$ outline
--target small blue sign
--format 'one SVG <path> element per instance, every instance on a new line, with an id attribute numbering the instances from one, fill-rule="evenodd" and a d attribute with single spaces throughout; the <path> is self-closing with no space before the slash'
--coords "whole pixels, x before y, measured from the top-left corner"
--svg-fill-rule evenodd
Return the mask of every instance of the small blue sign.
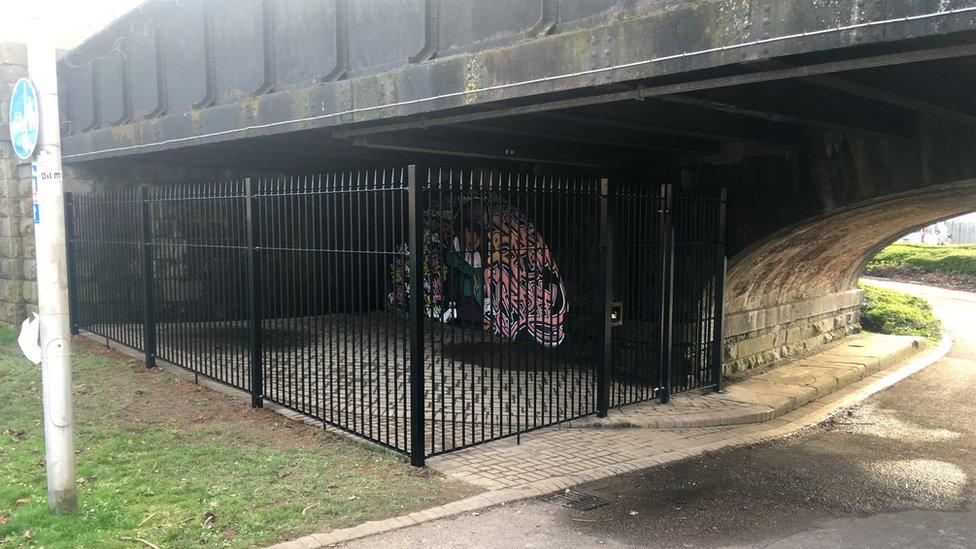
<path id="1" fill-rule="evenodd" d="M 36 92 L 30 81 L 25 78 L 20 78 L 14 86 L 9 109 L 9 119 L 10 137 L 14 151 L 19 158 L 25 160 L 30 158 L 33 154 L 37 143 L 39 122 L 38 105 Z"/>

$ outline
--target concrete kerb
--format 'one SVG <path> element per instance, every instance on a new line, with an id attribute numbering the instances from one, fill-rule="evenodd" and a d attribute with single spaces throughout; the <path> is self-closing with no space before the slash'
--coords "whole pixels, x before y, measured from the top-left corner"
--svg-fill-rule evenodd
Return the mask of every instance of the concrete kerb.
<path id="1" fill-rule="evenodd" d="M 948 353 L 952 344 L 950 336 L 944 336 L 937 346 L 922 351 L 906 362 L 889 366 L 890 370 L 874 372 L 854 383 L 803 407 L 795 409 L 767 422 L 746 427 L 750 431 L 736 433 L 726 438 L 657 454 L 639 457 L 609 466 L 595 468 L 583 473 L 550 478 L 517 487 L 492 491 L 440 506 L 381 521 L 373 521 L 353 527 L 320 534 L 314 534 L 272 546 L 275 549 L 307 549 L 327 547 L 413 525 L 535 497 L 545 496 L 577 485 L 618 475 L 623 471 L 632 471 L 658 466 L 710 451 L 779 439 L 815 426 L 838 412 L 855 404 L 934 364 Z"/>
<path id="2" fill-rule="evenodd" d="M 805 422 L 810 426 L 815 425 L 828 418 L 838 411 L 851 406 L 895 384 L 933 364 L 944 357 L 951 350 L 952 342 L 950 335 L 945 335 L 935 347 L 924 350 L 905 362 L 899 363 L 889 363 L 886 369 L 872 373 L 850 387 L 857 389 L 853 391 L 844 391 L 822 404 L 819 402 L 813 403 L 812 408 L 807 410 L 799 409 L 788 415 L 799 414 L 797 422 Z"/>

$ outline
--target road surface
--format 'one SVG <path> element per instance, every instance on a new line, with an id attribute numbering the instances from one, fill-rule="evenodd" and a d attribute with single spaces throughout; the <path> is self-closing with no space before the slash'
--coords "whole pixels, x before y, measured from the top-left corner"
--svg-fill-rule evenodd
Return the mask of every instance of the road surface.
<path id="1" fill-rule="evenodd" d="M 784 440 L 723 451 L 578 487 L 579 491 L 602 498 L 610 504 L 586 512 L 553 503 L 531 500 L 450 519 L 446 519 L 353 542 L 346 546 L 359 548 L 468 547 L 514 548 L 623 547 L 976 547 L 976 355 L 976 294 L 886 283 L 928 298 L 956 343 L 947 357 L 927 369 L 874 396 L 826 424 Z"/>

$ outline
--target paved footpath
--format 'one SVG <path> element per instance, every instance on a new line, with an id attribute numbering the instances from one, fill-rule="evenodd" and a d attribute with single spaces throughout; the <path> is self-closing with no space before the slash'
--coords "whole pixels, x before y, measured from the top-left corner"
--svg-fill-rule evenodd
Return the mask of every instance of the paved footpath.
<path id="1" fill-rule="evenodd" d="M 363 539 L 347 544 L 351 547 L 597 547 L 976 547 L 976 421 L 976 333 L 971 326 L 976 313 L 976 295 L 910 288 L 930 299 L 956 342 L 949 355 L 903 382 L 864 399 L 865 388 L 876 383 L 869 378 L 766 424 L 733 427 L 729 430 L 758 437 L 792 431 L 784 422 L 798 426 L 822 417 L 840 406 L 844 412 L 815 427 L 755 445 L 730 448 L 574 487 L 611 503 L 590 511 L 579 511 L 534 498 Z M 888 384 L 884 372 L 870 376 Z M 911 370 L 901 369 L 896 377 L 905 377 Z"/>
<path id="2" fill-rule="evenodd" d="M 771 370 L 731 386 L 725 395 L 697 395 L 675 400 L 669 405 L 650 403 L 613 412 L 607 421 L 591 421 L 541 431 L 524 436 L 519 440 L 512 438 L 445 455 L 429 461 L 429 467 L 445 475 L 491 490 L 522 487 L 556 490 L 566 486 L 666 462 L 702 451 L 765 436 L 772 429 L 787 429 L 805 426 L 798 418 L 785 418 L 786 414 L 838 389 L 912 356 L 919 341 L 913 338 L 864 334 L 807 359 Z M 725 406 L 719 411 L 703 411 L 702 406 L 688 406 L 688 414 L 681 414 L 684 403 L 722 401 Z M 735 429 L 729 425 L 756 423 Z"/>
<path id="3" fill-rule="evenodd" d="M 917 351 L 917 339 L 867 335 L 843 342 L 815 356 L 770 371 L 733 385 L 726 395 L 685 397 L 692 402 L 684 419 L 676 419 L 681 400 L 669 408 L 653 404 L 638 406 L 617 413 L 622 417 L 596 422 L 581 422 L 565 427 L 541 430 L 521 437 L 494 442 L 430 460 L 430 466 L 441 473 L 487 488 L 484 494 L 437 508 L 389 520 L 368 523 L 350 529 L 304 537 L 282 547 L 320 547 L 386 532 L 383 536 L 365 538 L 353 545 L 367 547 L 380 545 L 421 546 L 432 532 L 446 535 L 443 545 L 506 546 L 493 535 L 481 540 L 461 537 L 449 542 L 458 530 L 450 525 L 457 521 L 468 523 L 473 514 L 486 513 L 486 521 L 475 521 L 471 526 L 485 524 L 513 536 L 511 546 L 533 546 L 525 531 L 515 536 L 506 523 L 514 509 L 543 503 L 513 503 L 599 480 L 603 485 L 626 474 L 731 447 L 781 438 L 821 422 L 836 411 L 852 405 L 933 363 L 949 349 L 946 344 Z M 703 399 L 721 401 L 718 406 L 702 406 Z M 491 516 L 506 517 L 504 521 L 490 520 Z M 569 522 L 575 529 L 585 523 Z"/>

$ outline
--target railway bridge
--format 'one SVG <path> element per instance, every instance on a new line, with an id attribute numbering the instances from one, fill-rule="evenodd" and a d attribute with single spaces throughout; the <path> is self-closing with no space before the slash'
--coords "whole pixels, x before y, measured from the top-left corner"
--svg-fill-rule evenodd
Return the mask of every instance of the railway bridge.
<path id="1" fill-rule="evenodd" d="M 793 353 L 811 349 L 858 329 L 858 276 L 876 250 L 914 228 L 976 209 L 976 1 L 970 0 L 318 0 L 158 0 L 146 2 L 61 58 L 59 69 L 66 179 L 76 194 L 131 185 L 347 172 L 420 164 L 525 174 L 544 178 L 587 177 L 654 190 L 667 183 L 675 194 L 715 196 L 725 188 L 724 249 L 729 261 L 724 286 L 724 369 L 729 373 L 774 362 Z M 656 206 L 615 223 L 626 228 L 660 211 Z M 554 240 L 549 238 L 553 260 L 575 264 Z M 580 232 L 600 231 L 598 224 L 579 223 Z M 696 271 L 694 260 L 678 258 L 688 272 Z"/>

